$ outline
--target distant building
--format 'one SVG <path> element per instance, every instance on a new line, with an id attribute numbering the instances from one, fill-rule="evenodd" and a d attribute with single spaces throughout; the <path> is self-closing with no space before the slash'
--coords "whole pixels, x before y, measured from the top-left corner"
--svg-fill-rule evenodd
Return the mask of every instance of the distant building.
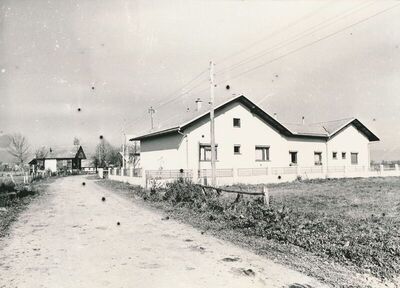
<path id="1" fill-rule="evenodd" d="M 95 165 L 94 165 L 92 160 L 88 159 L 84 159 L 81 161 L 81 165 L 82 171 L 89 173 L 94 173 L 96 172 L 96 168 Z"/>
<path id="2" fill-rule="evenodd" d="M 313 124 L 284 124 L 268 114 L 244 96 L 238 96 L 215 107 L 215 113 L 216 165 L 217 169 L 267 168 L 278 173 L 288 173 L 295 170 L 303 173 L 326 172 L 328 168 L 341 167 L 369 167 L 370 162 L 369 149 L 369 143 L 373 141 L 379 141 L 379 138 L 357 119 L 351 118 Z M 190 113 L 183 113 L 180 122 L 172 123 L 129 140 L 140 141 L 140 158 L 142 170 L 165 170 L 188 169 L 193 171 L 195 179 L 204 175 L 208 175 L 211 168 L 210 121 L 209 110 L 199 110 Z M 256 173 L 249 169 L 247 173 Z"/>
<path id="3" fill-rule="evenodd" d="M 50 149 L 46 156 L 41 158 L 35 158 L 29 162 L 34 171 L 44 171 L 59 172 L 64 171 L 69 172 L 78 171 L 82 170 L 82 160 L 87 158 L 81 146 L 75 147 L 70 150 L 56 150 Z"/>

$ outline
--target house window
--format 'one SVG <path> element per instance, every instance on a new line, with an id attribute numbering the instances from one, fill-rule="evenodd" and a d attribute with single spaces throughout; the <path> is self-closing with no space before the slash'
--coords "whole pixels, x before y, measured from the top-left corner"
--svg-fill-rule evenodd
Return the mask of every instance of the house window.
<path id="1" fill-rule="evenodd" d="M 297 151 L 289 151 L 290 157 L 290 165 L 297 165 Z"/>
<path id="2" fill-rule="evenodd" d="M 199 160 L 202 161 L 211 161 L 211 145 L 209 144 L 200 144 L 199 155 Z M 217 161 L 217 146 L 216 144 L 215 151 L 215 158 Z"/>
<path id="3" fill-rule="evenodd" d="M 351 164 L 356 165 L 358 164 L 358 153 L 351 153 Z"/>
<path id="4" fill-rule="evenodd" d="M 234 154 L 239 155 L 237 154 L 241 154 L 241 148 L 240 150 L 241 146 L 242 145 L 236 144 L 234 146 Z"/>
<path id="5" fill-rule="evenodd" d="M 332 152 L 332 156 L 333 160 L 337 160 L 337 152 Z"/>
<path id="6" fill-rule="evenodd" d="M 256 161 L 269 161 L 269 146 L 255 146 Z"/>
<path id="7" fill-rule="evenodd" d="M 342 152 L 342 159 L 346 159 L 346 152 Z"/>
<path id="8" fill-rule="evenodd" d="M 240 128 L 241 126 L 241 119 L 239 118 L 233 118 L 233 127 L 237 127 Z"/>
<path id="9" fill-rule="evenodd" d="M 314 164 L 317 165 L 322 165 L 322 152 L 314 152 Z"/>

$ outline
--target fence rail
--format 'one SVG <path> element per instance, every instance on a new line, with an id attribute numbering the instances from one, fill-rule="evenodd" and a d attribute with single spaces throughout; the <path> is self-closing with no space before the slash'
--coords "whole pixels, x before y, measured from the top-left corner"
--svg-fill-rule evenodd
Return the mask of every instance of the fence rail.
<path id="1" fill-rule="evenodd" d="M 216 177 L 222 177 L 220 178 L 227 177 L 233 177 L 233 169 L 216 169 Z M 205 177 L 210 178 L 212 175 L 211 169 L 202 169 L 200 170 L 199 171 L 199 176 L 200 178 L 204 178 Z"/>
<path id="2" fill-rule="evenodd" d="M 298 176 L 310 178 L 341 177 L 354 177 L 391 176 L 400 175 L 400 170 L 398 164 L 392 164 L 388 165 L 377 165 L 365 166 L 361 165 L 333 166 L 326 167 L 324 166 L 318 166 L 300 167 L 296 166 L 278 167 L 237 168 L 216 169 L 216 177 L 220 183 L 235 183 L 233 182 L 265 183 L 271 181 L 295 179 Z M 136 179 L 132 179 L 135 183 L 141 179 L 146 180 L 172 180 L 181 178 L 190 179 L 194 181 L 200 181 L 204 180 L 204 184 L 208 182 L 207 180 L 211 178 L 211 169 L 204 169 L 196 170 L 186 169 L 164 170 L 142 170 L 141 168 L 129 169 L 114 168 L 110 170 L 110 175 L 124 177 L 123 181 L 127 181 L 126 177 L 136 177 Z"/>
<path id="3" fill-rule="evenodd" d="M 346 166 L 331 166 L 327 168 L 327 172 L 330 173 L 344 173 L 346 168 L 344 167 Z"/>
<path id="4" fill-rule="evenodd" d="M 273 175 L 290 174 L 297 174 L 298 172 L 298 168 L 294 166 L 291 166 L 287 167 L 275 167 L 271 168 L 271 174 Z"/>
<path id="5" fill-rule="evenodd" d="M 299 169 L 299 173 L 302 174 L 312 174 L 323 173 L 323 166 L 319 166 L 321 165 L 317 166 L 303 167 L 301 167 Z"/>
<path id="6" fill-rule="evenodd" d="M 238 176 L 240 177 L 253 176 L 257 176 L 268 175 L 268 168 L 238 168 L 237 173 Z"/>
<path id="7" fill-rule="evenodd" d="M 191 170 L 185 170 L 181 169 L 183 170 L 146 170 L 146 178 L 159 179 L 170 179 L 189 178 L 193 178 L 193 171 Z"/>

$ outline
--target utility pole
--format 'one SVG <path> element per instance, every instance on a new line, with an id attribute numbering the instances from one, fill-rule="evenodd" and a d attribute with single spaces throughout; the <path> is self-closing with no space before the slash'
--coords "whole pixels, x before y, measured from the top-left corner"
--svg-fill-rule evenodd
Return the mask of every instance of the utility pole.
<path id="1" fill-rule="evenodd" d="M 148 113 L 150 113 L 151 121 L 151 129 L 152 131 L 154 127 L 153 120 L 153 115 L 155 112 L 155 111 L 152 106 L 148 109 Z"/>
<path id="2" fill-rule="evenodd" d="M 123 133 L 124 139 L 123 139 L 122 160 L 123 168 L 125 171 L 126 166 L 125 168 L 126 165 L 125 162 L 125 158 L 126 152 L 125 154 L 126 139 L 126 135 L 124 131 Z"/>
<path id="3" fill-rule="evenodd" d="M 214 81 L 214 65 L 213 61 L 210 61 L 210 107 L 211 105 L 210 112 L 210 124 L 211 156 L 211 182 L 212 186 L 216 187 L 216 156 L 215 141 L 214 108 L 214 90 L 215 86 Z"/>

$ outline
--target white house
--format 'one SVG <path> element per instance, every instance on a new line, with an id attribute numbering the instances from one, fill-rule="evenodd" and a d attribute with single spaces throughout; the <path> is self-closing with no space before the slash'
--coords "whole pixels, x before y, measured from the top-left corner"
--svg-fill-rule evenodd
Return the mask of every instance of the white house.
<path id="1" fill-rule="evenodd" d="M 353 118 L 314 124 L 282 124 L 264 111 L 244 96 L 238 96 L 215 107 L 215 124 L 217 152 L 217 177 L 233 177 L 264 175 L 281 178 L 288 174 L 298 175 L 325 174 L 329 172 L 354 171 L 368 168 L 370 163 L 369 154 L 369 142 L 374 141 L 379 141 L 379 138 L 357 119 Z M 130 139 L 132 141 L 140 141 L 141 151 L 140 155 L 141 167 L 143 171 L 158 170 L 178 170 L 182 169 L 192 171 L 194 180 L 204 177 L 209 177 L 211 166 L 210 126 L 209 111 L 199 110 L 182 115 L 183 120 L 179 123 L 174 123 Z M 232 180 L 236 182 L 249 182 L 243 178 Z"/>

